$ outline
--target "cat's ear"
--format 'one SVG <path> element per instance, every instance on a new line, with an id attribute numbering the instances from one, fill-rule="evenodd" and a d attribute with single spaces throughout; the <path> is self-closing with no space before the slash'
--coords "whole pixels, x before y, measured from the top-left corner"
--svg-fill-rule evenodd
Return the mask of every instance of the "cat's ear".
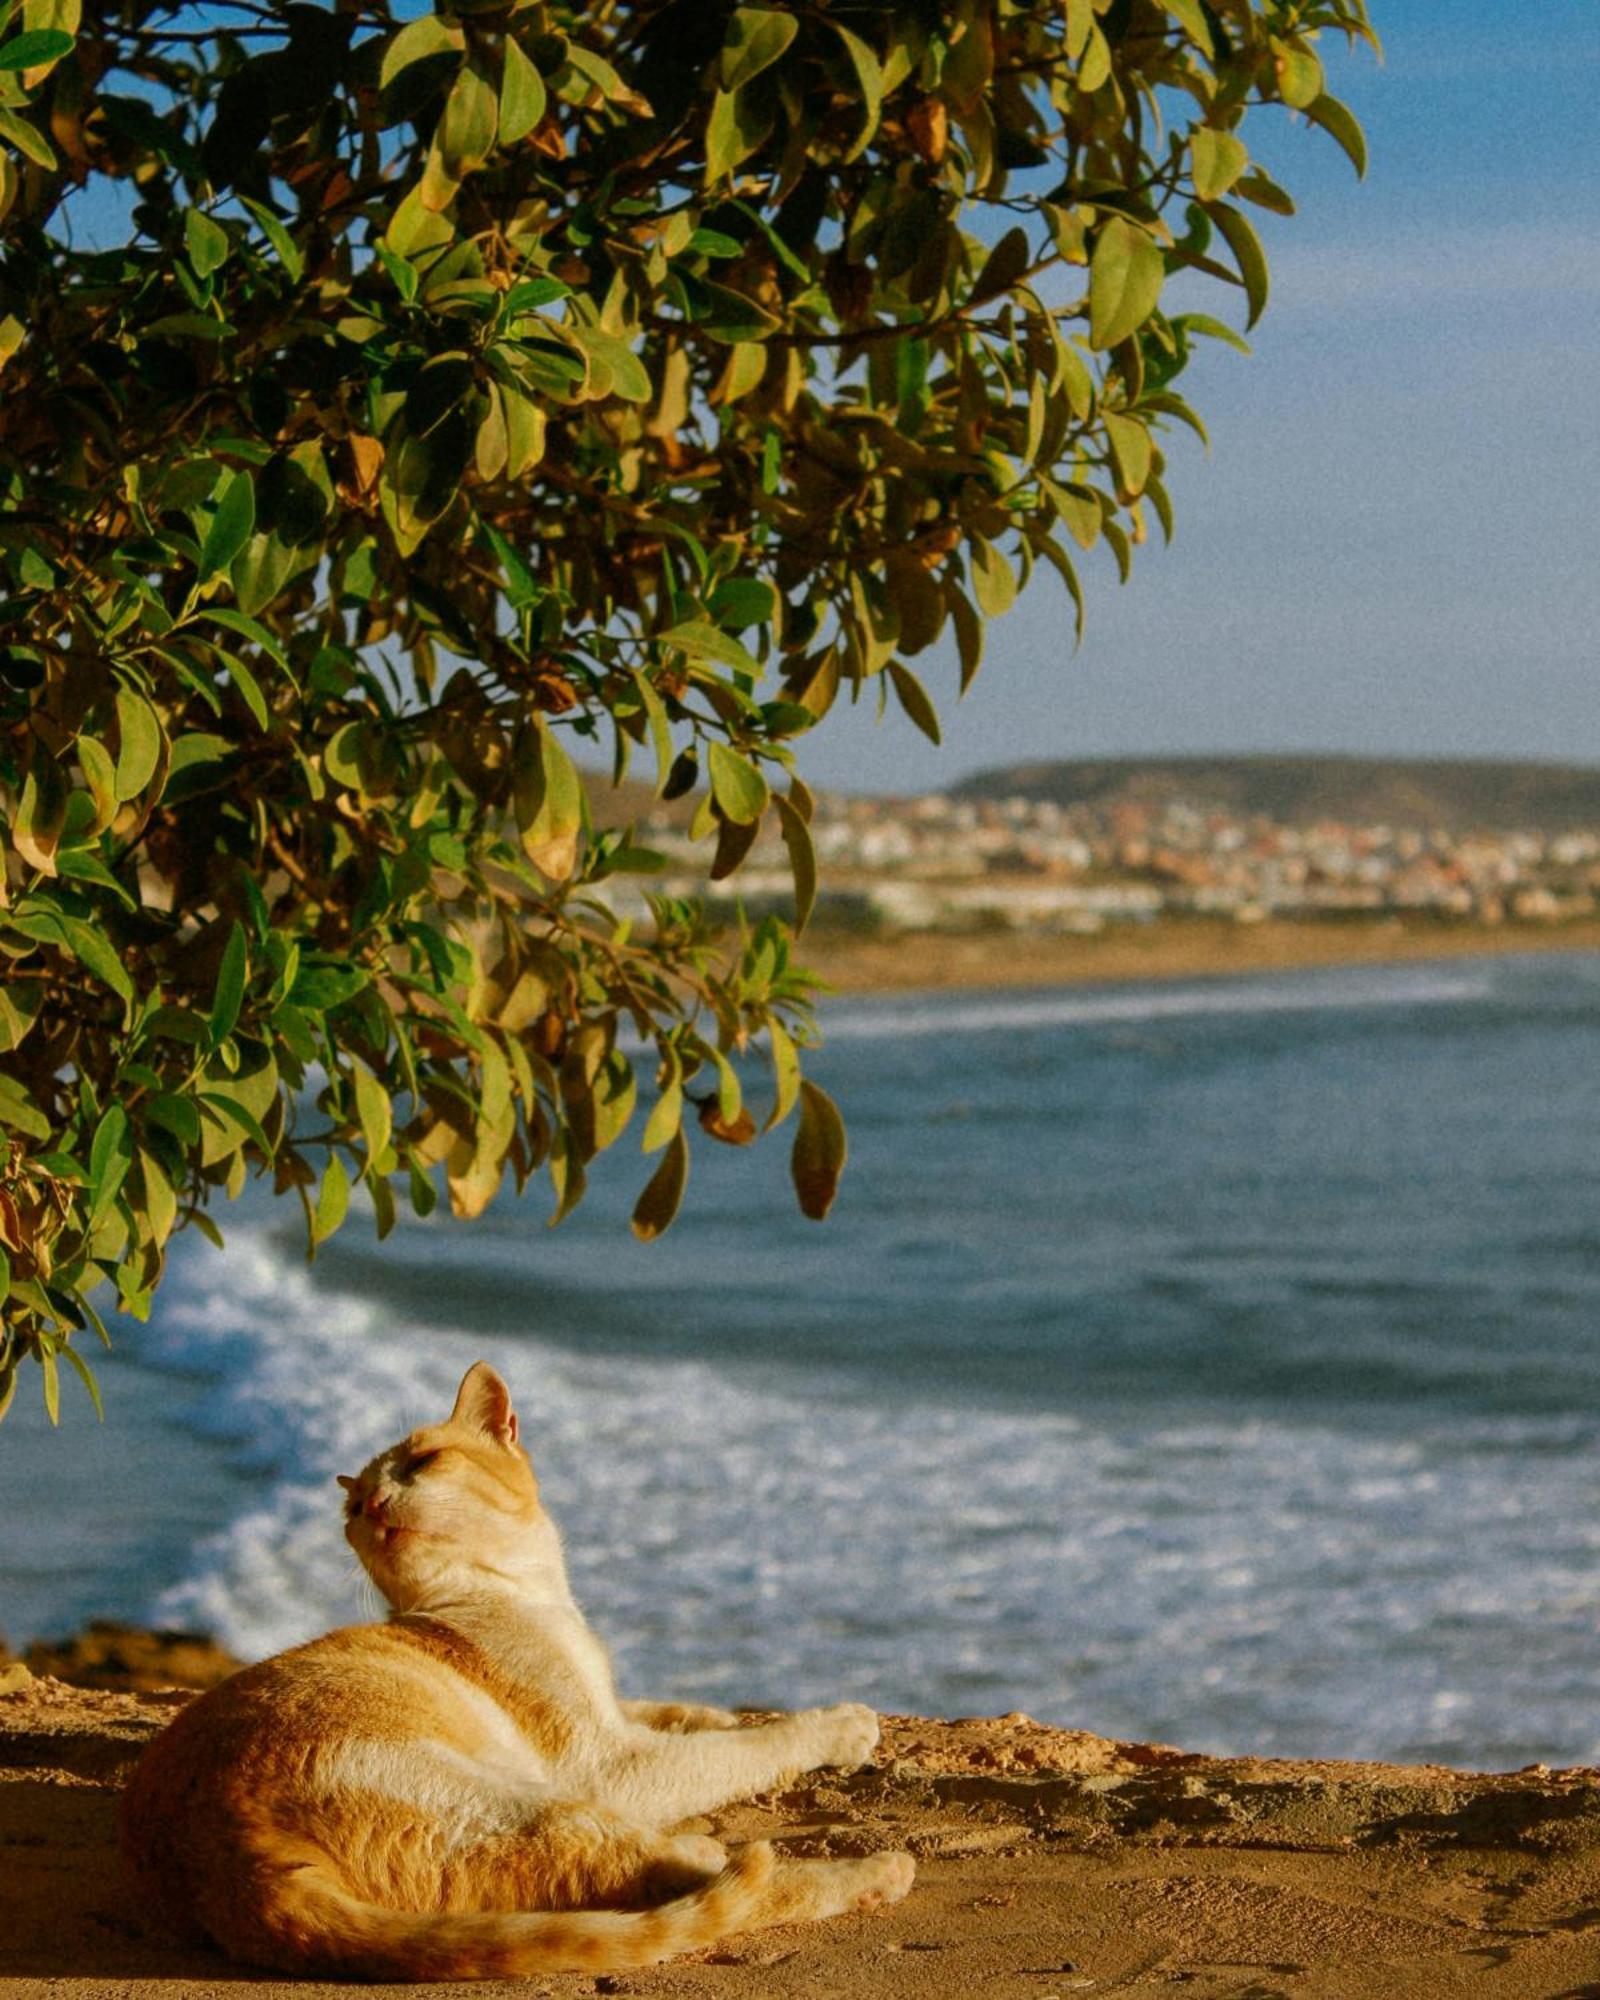
<path id="1" fill-rule="evenodd" d="M 512 1407 L 510 1392 L 503 1380 L 486 1362 L 479 1361 L 467 1371 L 460 1386 L 450 1420 L 485 1433 L 508 1446 L 516 1443 L 519 1429 L 517 1414 Z"/>

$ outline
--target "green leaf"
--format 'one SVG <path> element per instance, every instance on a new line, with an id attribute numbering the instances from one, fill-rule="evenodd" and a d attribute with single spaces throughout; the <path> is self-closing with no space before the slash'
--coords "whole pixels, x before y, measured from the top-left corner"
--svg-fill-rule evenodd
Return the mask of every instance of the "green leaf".
<path id="1" fill-rule="evenodd" d="M 734 13 L 726 32 L 720 56 L 720 84 L 725 91 L 735 92 L 778 60 L 794 40 L 799 24 L 793 14 L 752 7 L 740 7 Z"/>
<path id="2" fill-rule="evenodd" d="M 718 625 L 725 628 L 739 629 L 770 624 L 776 610 L 777 594 L 772 584 L 756 578 L 731 578 L 717 585 L 708 602 L 708 609 Z"/>
<path id="3" fill-rule="evenodd" d="M 750 99 L 741 93 L 717 90 L 713 95 L 707 121 L 704 146 L 706 183 L 712 186 L 730 177 L 742 162 L 760 145 L 764 132 L 762 121 L 752 116 Z"/>
<path id="4" fill-rule="evenodd" d="M 219 647 L 215 651 L 226 666 L 234 686 L 259 729 L 265 732 L 270 729 L 270 715 L 263 692 L 252 671 L 232 652 Z"/>
<path id="5" fill-rule="evenodd" d="M 1235 134 L 1202 126 L 1192 133 L 1190 143 L 1193 182 L 1196 194 L 1203 201 L 1218 199 L 1227 193 L 1249 165 L 1249 151 Z"/>
<path id="6" fill-rule="evenodd" d="M 807 1078 L 799 1086 L 800 1116 L 791 1156 L 791 1175 L 801 1212 L 811 1220 L 823 1221 L 832 1206 L 847 1159 L 847 1143 L 844 1125 L 836 1105 L 826 1092 Z"/>
<path id="7" fill-rule="evenodd" d="M 231 1035 L 238 1020 L 248 972 L 248 946 L 244 926 L 236 919 L 233 924 L 220 964 L 209 1021 L 209 1046 L 216 1048 Z"/>
<path id="8" fill-rule="evenodd" d="M 74 36 L 56 29 L 41 29 L 22 33 L 0 44 L 0 72 L 18 72 L 53 64 L 70 52 L 74 45 Z"/>
<path id="9" fill-rule="evenodd" d="M 371 983 L 371 975 L 360 967 L 340 962 L 303 960 L 288 995 L 290 1005 L 308 1014 L 319 1015 L 327 1013 L 351 1000 Z"/>
<path id="10" fill-rule="evenodd" d="M 163 733 L 158 718 L 148 702 L 134 690 L 124 687 L 116 693 L 115 703 L 119 726 L 120 744 L 116 765 L 115 790 L 118 801 L 127 802 L 143 792 L 155 773 L 161 756 Z"/>
<path id="11" fill-rule="evenodd" d="M 350 1196 L 349 1176 L 337 1151 L 331 1151 L 312 1215 L 311 1247 L 313 1251 L 337 1232 L 347 1216 Z"/>
<path id="12" fill-rule="evenodd" d="M 292 283 L 298 284 L 303 276 L 303 257 L 282 221 L 266 206 L 245 196 L 240 196 L 241 203 L 258 223 Z"/>
<path id="13" fill-rule="evenodd" d="M 1368 161 L 1367 143 L 1361 125 L 1345 105 L 1324 92 L 1302 108 L 1307 119 L 1328 133 L 1342 149 L 1353 165 L 1359 178 L 1365 178 Z"/>
<path id="14" fill-rule="evenodd" d="M 104 1409 L 100 1391 L 95 1377 L 88 1364 L 69 1343 L 63 1343 L 57 1351 L 73 1368 L 89 1393 L 98 1421 L 104 1422 Z"/>
<path id="15" fill-rule="evenodd" d="M 504 47 L 498 118 L 498 139 L 502 147 L 517 143 L 538 125 L 546 114 L 547 96 L 542 75 L 520 48 L 513 35 L 508 34 Z"/>
<path id="16" fill-rule="evenodd" d="M 708 622 L 696 620 L 676 625 L 659 635 L 661 645 L 678 647 L 693 658 L 705 659 L 728 666 L 758 681 L 763 675 L 762 665 L 740 642 Z"/>
<path id="17" fill-rule="evenodd" d="M 43 1399 L 48 1418 L 52 1426 L 59 1426 L 59 1375 L 53 1346 L 40 1345 L 39 1356 L 42 1374 Z"/>
<path id="18" fill-rule="evenodd" d="M 1090 265 L 1090 342 L 1097 349 L 1111 348 L 1125 339 L 1147 320 L 1158 302 L 1165 275 L 1165 261 L 1161 250 L 1147 233 L 1120 216 L 1114 216 L 1101 228 Z"/>
<path id="19" fill-rule="evenodd" d="M 738 346 L 760 342 L 779 328 L 779 320 L 748 294 L 712 280 L 681 271 L 674 276 L 684 302 L 686 317 L 698 330 L 721 343 Z"/>
<path id="20" fill-rule="evenodd" d="M 901 706 L 914 725 L 936 746 L 942 742 L 937 713 L 923 685 L 912 671 L 898 660 L 890 660 L 887 671 Z"/>
<path id="21" fill-rule="evenodd" d="M 855 73 L 863 115 L 861 127 L 856 138 L 844 156 L 847 162 L 855 159 L 866 147 L 876 132 L 880 119 L 884 92 L 883 73 L 878 57 L 868 44 L 830 15 L 827 21 L 843 44 Z"/>
<path id="22" fill-rule="evenodd" d="M 52 1137 L 52 1127 L 23 1086 L 10 1077 L 0 1074 L 0 1122 L 37 1139 L 48 1140 Z"/>
<path id="23" fill-rule="evenodd" d="M 219 500 L 200 552 L 198 580 L 202 584 L 229 567 L 253 532 L 255 520 L 255 494 L 253 478 L 248 469 L 242 468 L 233 473 Z"/>
<path id="24" fill-rule="evenodd" d="M 1255 231 L 1241 212 L 1226 205 L 1218 205 L 1207 210 L 1209 217 L 1230 247 L 1237 263 L 1247 299 L 1247 329 L 1255 324 L 1268 302 L 1270 281 L 1266 257 Z"/>
<path id="25" fill-rule="evenodd" d="M 766 808 L 770 794 L 766 779 L 754 765 L 722 742 L 713 739 L 709 744 L 708 763 L 712 793 L 726 818 L 741 826 L 758 823 Z"/>
<path id="26" fill-rule="evenodd" d="M 778 813 L 780 828 L 789 858 L 795 893 L 795 930 L 797 934 L 804 930 L 814 908 L 817 891 L 817 865 L 813 841 L 807 821 L 788 797 L 776 793 L 774 800 Z"/>
<path id="27" fill-rule="evenodd" d="M 1214 44 L 1210 26 L 1206 19 L 1202 0 L 1162 0 L 1165 11 L 1180 23 L 1191 41 L 1209 58 L 1214 55 Z"/>
<path id="28" fill-rule="evenodd" d="M 78 737 L 76 747 L 78 758 L 95 807 L 94 829 L 99 832 L 115 817 L 117 803 L 115 762 L 103 744 L 93 736 L 84 733 Z"/>
<path id="29" fill-rule="evenodd" d="M 1020 226 L 1014 226 L 1003 234 L 990 252 L 975 281 L 968 304 L 975 304 L 1011 291 L 1028 269 L 1030 258 L 1028 237 Z"/>
<path id="30" fill-rule="evenodd" d="M 374 1167 L 387 1151 L 392 1133 L 392 1108 L 388 1093 L 371 1069 L 358 1059 L 352 1058 L 351 1071 L 358 1119 L 367 1149 L 369 1167 Z"/>
<path id="31" fill-rule="evenodd" d="M 991 544 L 974 535 L 970 544 L 973 593 L 979 608 L 987 619 L 1003 615 L 1015 602 L 1018 588 L 1016 576 L 1007 559 Z"/>
<path id="32" fill-rule="evenodd" d="M 446 172 L 458 182 L 485 163 L 494 149 L 498 122 L 498 96 L 494 88 L 471 57 L 461 69 L 446 100 L 434 140 Z"/>
<path id="33" fill-rule="evenodd" d="M 188 259 L 197 276 L 203 281 L 226 262 L 231 251 L 231 241 L 225 229 L 201 210 L 192 208 L 185 213 L 185 239 Z"/>
<path id="34" fill-rule="evenodd" d="M 20 1045 L 38 1020 L 43 1002 L 43 986 L 38 981 L 17 981 L 0 985 L 0 1053 L 8 1053 Z"/>
<path id="35" fill-rule="evenodd" d="M 1184 314 L 1173 324 L 1190 334 L 1197 334 L 1223 342 L 1246 356 L 1252 351 L 1249 343 L 1234 329 L 1222 322 L 1204 314 Z"/>
<path id="36" fill-rule="evenodd" d="M 142 1106 L 144 1118 L 169 1132 L 185 1147 L 197 1145 L 201 1137 L 201 1124 L 199 1112 L 192 1099 L 173 1093 L 153 1093 Z"/>
<path id="37" fill-rule="evenodd" d="M 379 88 L 386 91 L 403 70 L 415 63 L 436 56 L 460 51 L 464 43 L 461 27 L 448 25 L 435 14 L 427 14 L 403 26 L 393 37 L 385 49 L 379 72 Z"/>
<path id="38" fill-rule="evenodd" d="M 112 1103 L 102 1115 L 97 1125 L 91 1148 L 89 1167 L 89 1216 L 91 1224 L 105 1213 L 117 1196 L 131 1164 L 132 1156 L 127 1115 L 120 1103 Z"/>
<path id="39" fill-rule="evenodd" d="M 135 996 L 133 985 L 116 951 L 100 929 L 88 921 L 63 914 L 60 919 L 62 930 L 69 947 L 83 965 L 130 1006 Z"/>
<path id="40" fill-rule="evenodd" d="M 26 119 L 9 110 L 0 109 L 0 136 L 8 140 L 29 159 L 46 170 L 53 171 L 58 168 L 58 160 L 53 148 L 36 126 Z"/>
<path id="41" fill-rule="evenodd" d="M 794 1042 L 782 1024 L 775 1017 L 768 1021 L 768 1038 L 774 1072 L 775 1096 L 773 1108 L 763 1129 L 770 1132 L 784 1121 L 798 1099 L 801 1081 L 800 1061 Z"/>
<path id="42" fill-rule="evenodd" d="M 689 1155 L 687 1140 L 681 1126 L 672 1134 L 661 1161 L 636 1203 L 631 1220 L 632 1231 L 640 1241 L 654 1241 L 670 1226 L 680 1207 L 688 1177 Z"/>

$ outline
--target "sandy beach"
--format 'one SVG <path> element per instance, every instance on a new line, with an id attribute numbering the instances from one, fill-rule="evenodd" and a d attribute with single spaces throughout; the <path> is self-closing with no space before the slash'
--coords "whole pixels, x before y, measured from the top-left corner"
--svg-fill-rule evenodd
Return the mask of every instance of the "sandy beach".
<path id="1" fill-rule="evenodd" d="M 799 958 L 831 986 L 840 992 L 879 992 L 1210 978 L 1327 967 L 1446 960 L 1524 953 L 1600 950 L 1600 921 L 1581 920 L 1557 925 L 1518 924 L 1492 927 L 1387 917 L 1338 922 L 1301 923 L 1272 919 L 1249 925 L 1209 918 L 1117 925 L 1090 937 L 1041 932 L 915 933 L 866 938 L 821 930 L 802 937 Z"/>
<path id="2" fill-rule="evenodd" d="M 701 2000 L 966 2000 L 1063 2000 L 1076 1993 L 1222 2000 L 1577 1999 L 1600 1989 L 1600 1770 L 1531 1770 L 1489 1778 L 1434 1767 L 1212 1759 L 1044 1726 L 1013 1716 L 951 1723 L 890 1716 L 876 1764 L 853 1774 L 825 1774 L 698 1823 L 728 1841 L 771 1836 L 795 1854 L 846 1854 L 909 1846 L 920 1863 L 911 1898 L 889 1913 L 754 1935 L 652 1971 L 475 1985 L 473 1993 L 555 1999 L 605 1993 Z M 192 1694 L 184 1690 L 127 1692 L 82 1689 L 14 1666 L 0 1672 L 0 1995 L 16 2000 L 193 2000 L 246 1988 L 262 2000 L 414 1990 L 272 1979 L 150 1929 L 122 1886 L 115 1849 L 116 1796 L 142 1746 Z"/>

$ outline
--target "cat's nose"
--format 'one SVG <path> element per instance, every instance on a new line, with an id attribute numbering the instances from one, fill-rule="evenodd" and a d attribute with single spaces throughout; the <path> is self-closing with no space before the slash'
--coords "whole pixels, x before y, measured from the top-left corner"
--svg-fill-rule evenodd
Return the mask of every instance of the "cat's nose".
<path id="1" fill-rule="evenodd" d="M 363 1511 L 375 1521 L 381 1521 L 386 1514 L 387 1500 L 376 1490 L 367 1495 L 363 1504 Z"/>

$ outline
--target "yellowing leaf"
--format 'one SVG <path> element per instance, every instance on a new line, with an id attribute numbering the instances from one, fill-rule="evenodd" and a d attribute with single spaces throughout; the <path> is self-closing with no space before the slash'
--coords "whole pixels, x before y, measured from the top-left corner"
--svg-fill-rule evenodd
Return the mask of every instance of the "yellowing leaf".
<path id="1" fill-rule="evenodd" d="M 1152 469 L 1153 449 L 1149 431 L 1143 422 L 1118 412 L 1106 411 L 1103 415 L 1120 497 L 1128 501 L 1141 493 Z"/>
<path id="2" fill-rule="evenodd" d="M 1224 196 L 1245 170 L 1249 162 L 1248 149 L 1235 134 L 1201 126 L 1192 134 L 1190 144 L 1193 181 L 1196 193 L 1203 202 Z"/>
<path id="3" fill-rule="evenodd" d="M 42 744 L 34 744 L 11 832 L 12 845 L 28 865 L 49 876 L 57 875 L 56 854 L 65 821 L 70 790 L 59 760 Z"/>
<path id="4" fill-rule="evenodd" d="M 348 1212 L 350 1192 L 349 1176 L 340 1156 L 335 1150 L 330 1155 L 312 1215 L 311 1246 L 313 1250 L 332 1236 L 343 1223 Z"/>
<path id="5" fill-rule="evenodd" d="M 1142 325 L 1157 305 L 1165 275 L 1165 259 L 1150 235 L 1121 216 L 1113 216 L 1101 229 L 1090 264 L 1090 342 L 1097 350 L 1115 346 Z"/>
<path id="6" fill-rule="evenodd" d="M 541 719 L 523 732 L 517 747 L 513 772 L 513 796 L 515 815 L 524 851 L 536 867 L 555 880 L 564 880 L 573 873 L 582 823 L 582 792 L 579 778 L 570 758 Z"/>
<path id="7" fill-rule="evenodd" d="M 358 1059 L 352 1059 L 351 1073 L 358 1118 L 367 1150 L 369 1168 L 375 1167 L 388 1149 L 392 1130 L 392 1109 L 388 1093 L 368 1066 Z"/>

